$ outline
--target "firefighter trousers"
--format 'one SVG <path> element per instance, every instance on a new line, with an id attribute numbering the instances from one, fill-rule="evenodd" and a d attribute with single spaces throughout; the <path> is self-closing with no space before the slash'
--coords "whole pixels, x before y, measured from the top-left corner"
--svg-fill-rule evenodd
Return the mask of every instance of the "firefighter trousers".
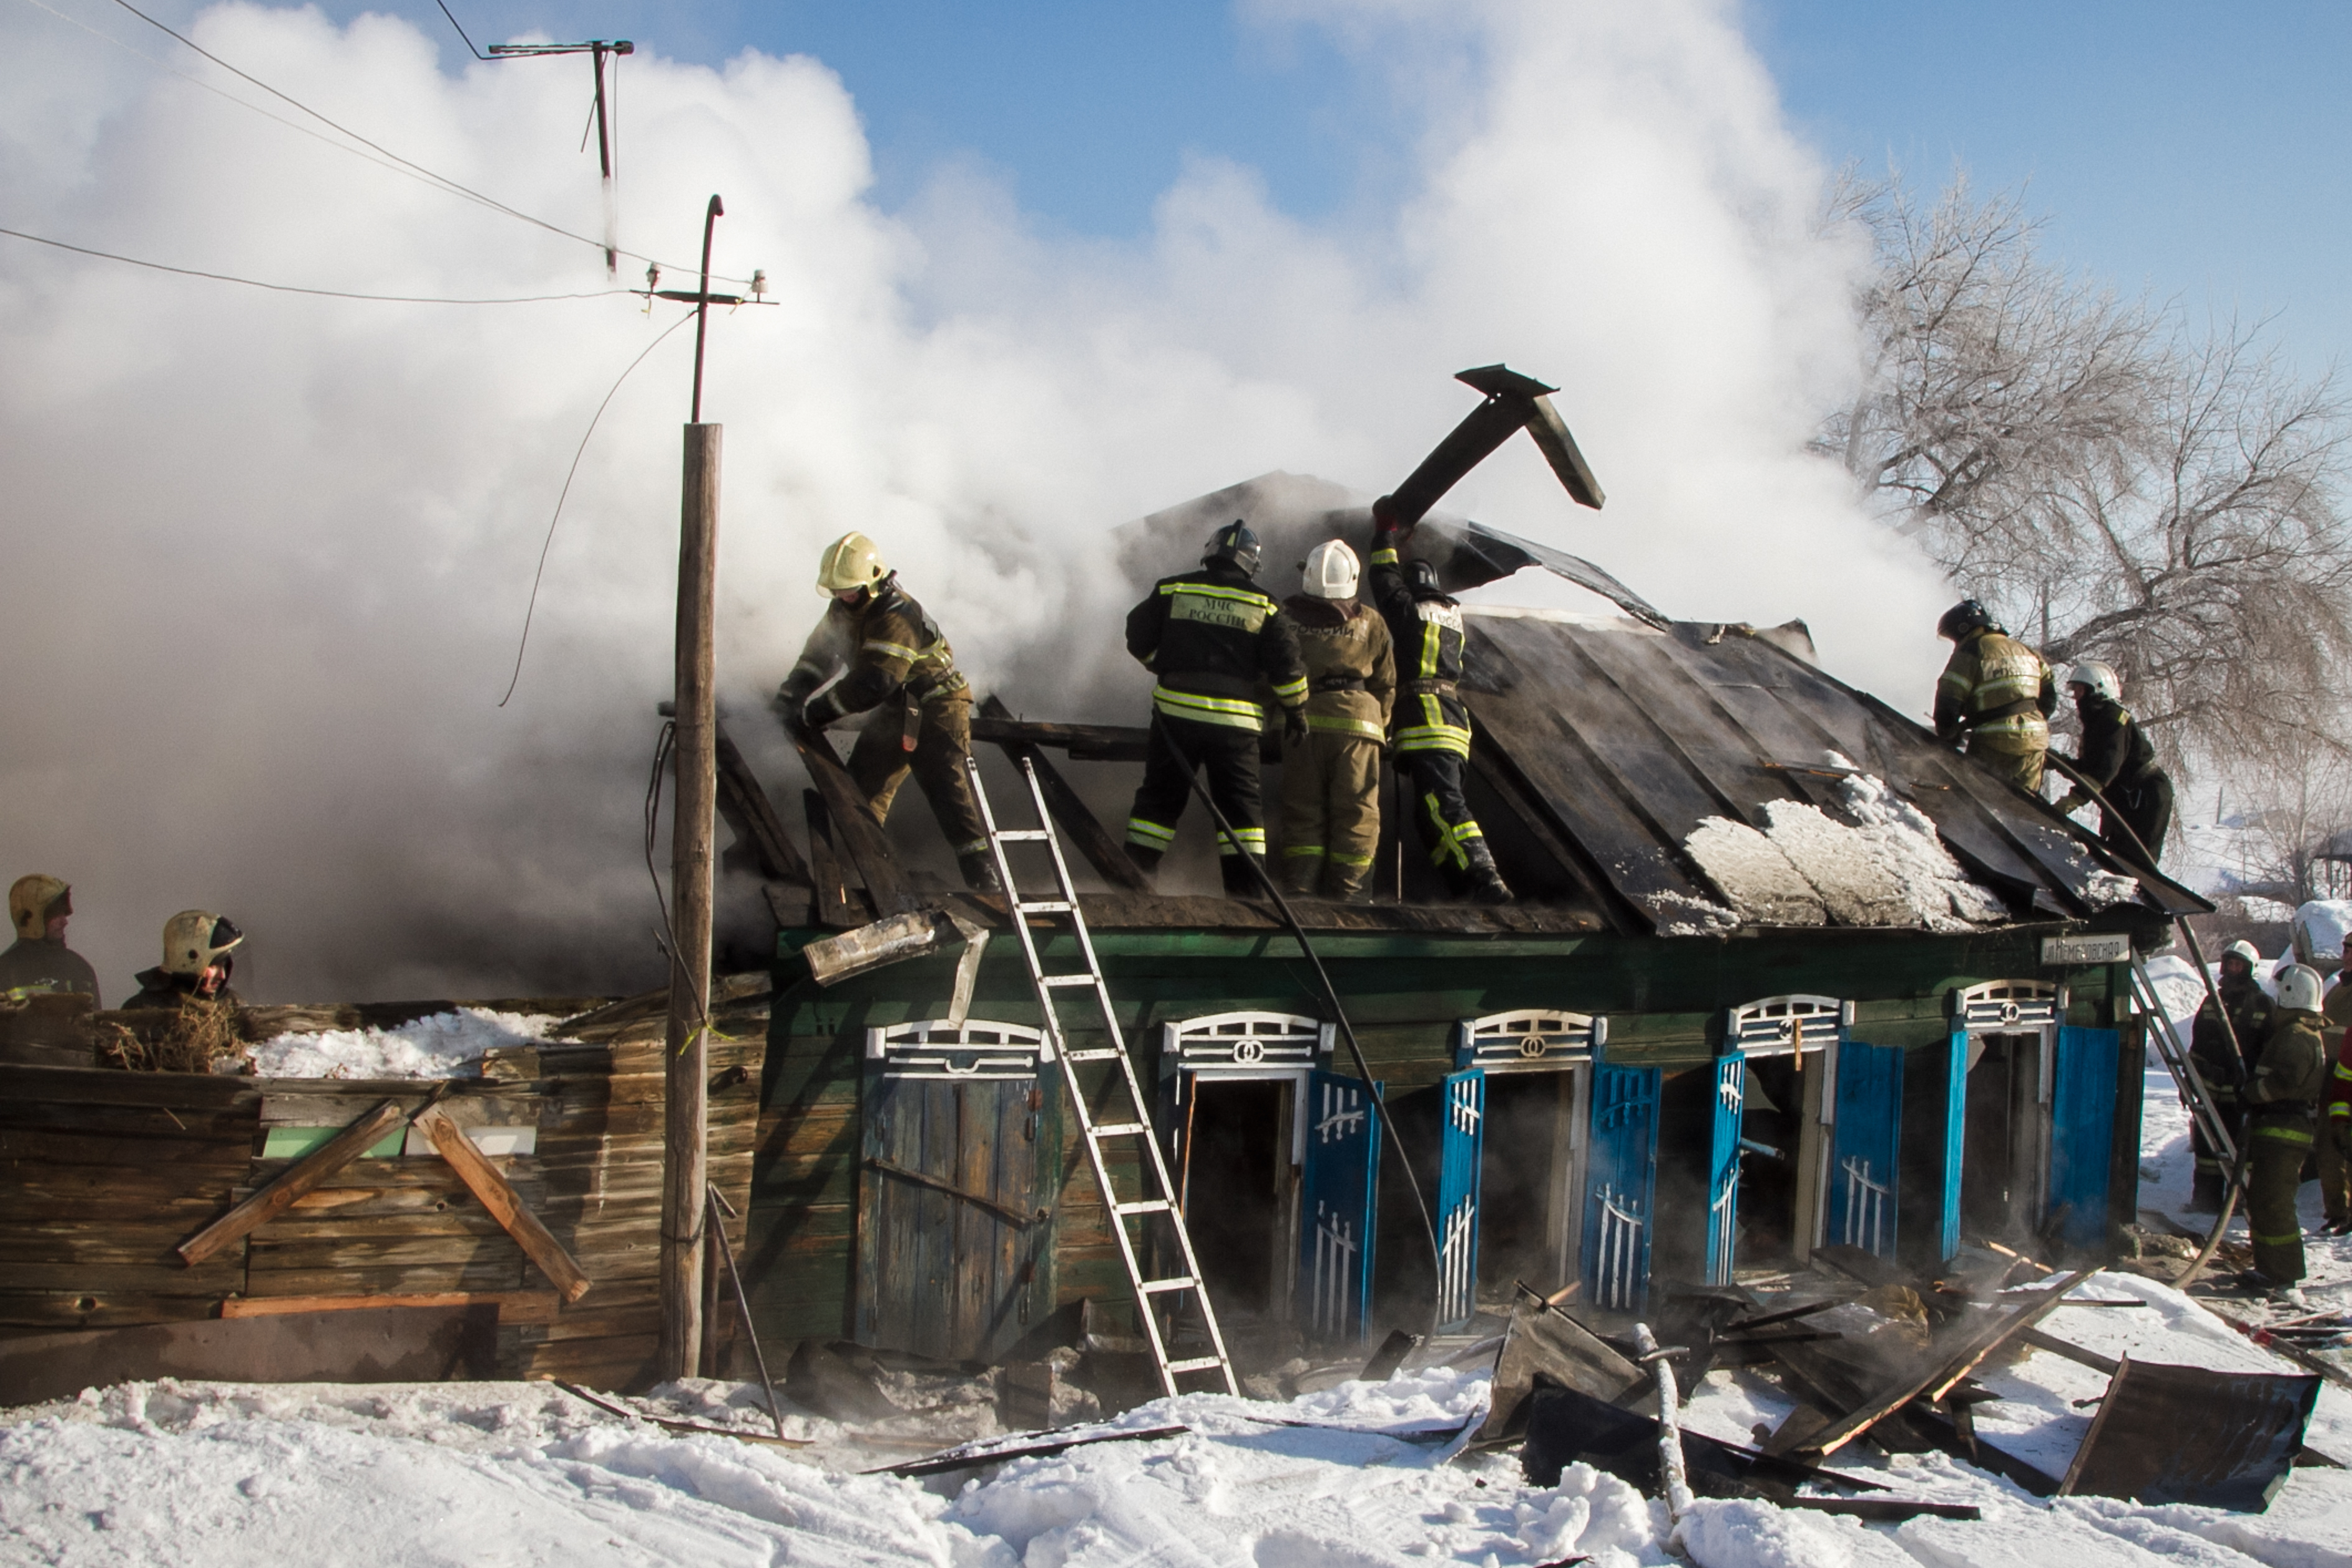
<path id="1" fill-rule="evenodd" d="M 2151 770 L 2140 782 L 2128 784 L 2117 782 L 2103 792 L 2121 823 L 2102 812 L 2101 837 L 2118 853 L 2137 864 L 2147 858 L 2159 859 L 2175 809 L 2174 789 L 2169 777 L 2159 770 Z M 2138 845 L 2147 846 L 2145 857 Z"/>
<path id="2" fill-rule="evenodd" d="M 1492 876 L 1493 858 L 1480 826 L 1469 808 L 1464 787 L 1467 759 L 1448 751 L 1429 750 L 1399 753 L 1399 766 L 1410 775 L 1412 799 L 1406 810 L 1414 822 L 1421 843 L 1454 897 L 1465 896 L 1484 874 Z"/>
<path id="3" fill-rule="evenodd" d="M 904 745 L 913 700 L 903 690 L 895 700 L 884 703 L 854 744 L 846 767 L 877 822 L 886 822 L 898 792 L 911 772 L 954 853 L 960 858 L 988 853 L 986 833 L 971 793 L 965 764 L 971 747 L 971 702 L 964 693 L 939 699 L 917 708 L 915 745 L 910 752 Z"/>
<path id="4" fill-rule="evenodd" d="M 1286 891 L 1341 900 L 1356 894 L 1363 886 L 1372 868 L 1380 835 L 1379 784 L 1380 742 L 1370 737 L 1314 729 L 1304 741 L 1286 744 L 1281 784 L 1282 868 Z"/>
<path id="5" fill-rule="evenodd" d="M 2046 743 L 2021 750 L 2003 749 L 1993 736 L 1971 735 L 1966 752 L 2009 782 L 2029 794 L 2040 794 L 2045 764 Z"/>
<path id="6" fill-rule="evenodd" d="M 2352 1220 L 2352 1155 L 2348 1155 L 2346 1143 L 2352 1139 L 2352 1121 L 2334 1117 L 2323 1119 L 2316 1138 L 2317 1169 L 2326 1220 L 2331 1225 Z"/>
<path id="7" fill-rule="evenodd" d="M 2252 1130 L 2252 1152 L 2248 1191 L 2248 1222 L 2255 1268 L 2276 1285 L 2294 1284 L 2305 1276 L 2303 1234 L 2296 1202 L 2302 1170 L 2315 1142 L 2310 1121 L 2262 1116 Z"/>
<path id="8" fill-rule="evenodd" d="M 2193 1211 L 2218 1213 L 2225 1195 L 2231 1167 L 2207 1138 L 2200 1122 L 2192 1116 L 2190 1129 L 2193 1165 L 2192 1198 L 2190 1206 Z M 2234 1088 L 2218 1087 L 2210 1076 L 2205 1080 L 2215 1107 L 2237 1147 L 2242 1149 L 2247 1133 L 2246 1122 Z"/>
<path id="9" fill-rule="evenodd" d="M 1143 778 L 1135 796 L 1127 831 L 1128 852 L 1145 871 L 1152 870 L 1174 842 L 1176 828 L 1192 795 L 1192 782 L 1195 770 L 1205 768 L 1210 796 L 1236 836 L 1238 843 L 1217 832 L 1223 889 L 1231 896 L 1254 896 L 1261 889 L 1244 854 L 1263 861 L 1265 847 L 1259 767 L 1260 731 L 1256 729 L 1175 719 L 1155 711 Z"/>

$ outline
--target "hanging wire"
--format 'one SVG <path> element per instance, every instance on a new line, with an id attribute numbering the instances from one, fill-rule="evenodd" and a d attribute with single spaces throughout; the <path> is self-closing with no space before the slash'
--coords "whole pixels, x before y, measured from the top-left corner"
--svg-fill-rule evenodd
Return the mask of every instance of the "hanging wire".
<path id="1" fill-rule="evenodd" d="M 665 719 L 656 741 L 646 801 L 644 846 L 645 861 L 653 887 L 662 922 L 661 941 L 669 962 L 672 992 L 685 976 L 683 960 L 655 859 L 657 839 L 662 783 L 675 750 L 677 722 L 674 718 Z M 708 1011 L 698 1001 L 694 1029 L 698 1032 L 709 1027 Z M 696 997 L 695 987 L 688 985 L 688 996 Z"/>
<path id="2" fill-rule="evenodd" d="M 58 249 L 170 274 L 236 284 L 270 291 L 316 297 L 380 302 L 473 306 L 523 304 L 598 299 L 633 292 L 620 289 L 534 296 L 464 298 L 378 294 L 290 285 L 171 265 L 91 248 L 12 228 L 0 227 L 0 235 Z"/>
<path id="3" fill-rule="evenodd" d="M 216 65 L 356 142 L 425 177 L 440 188 L 557 236 L 593 247 L 601 253 L 607 248 L 604 242 L 571 231 L 508 205 L 403 156 L 341 124 L 279 89 L 226 61 L 126 0 L 113 0 L 117 5 Z M 678 268 L 650 257 L 622 251 L 635 260 L 661 265 L 671 271 Z M 728 277 L 725 281 L 741 283 L 743 279 Z"/>
<path id="4" fill-rule="evenodd" d="M 496 706 L 503 709 L 513 694 L 519 680 L 545 565 L 564 502 L 586 447 L 603 415 L 628 376 L 669 335 L 695 316 L 688 311 L 674 321 L 632 360 L 613 384 L 599 405 L 579 444 L 556 503 L 538 562 L 509 685 Z"/>

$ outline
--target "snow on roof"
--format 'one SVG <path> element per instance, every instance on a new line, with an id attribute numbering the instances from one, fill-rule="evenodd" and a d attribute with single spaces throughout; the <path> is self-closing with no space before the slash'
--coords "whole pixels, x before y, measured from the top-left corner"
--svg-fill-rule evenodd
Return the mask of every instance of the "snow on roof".
<path id="1" fill-rule="evenodd" d="M 410 1078 L 431 1079 L 478 1076 L 482 1056 L 490 1050 L 541 1042 L 560 1018 L 460 1007 L 394 1026 L 283 1034 L 251 1047 L 251 1072 L 263 1077 L 369 1079 Z"/>

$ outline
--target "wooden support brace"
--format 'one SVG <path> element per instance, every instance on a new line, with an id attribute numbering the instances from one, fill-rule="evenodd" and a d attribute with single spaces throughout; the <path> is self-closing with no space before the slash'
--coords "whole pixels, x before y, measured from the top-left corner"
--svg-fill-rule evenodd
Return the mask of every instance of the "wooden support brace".
<path id="1" fill-rule="evenodd" d="M 1005 737 L 996 742 L 1006 756 L 1017 764 L 1025 761 L 1034 768 L 1049 811 L 1097 873 L 1115 887 L 1135 892 L 1150 892 L 1151 882 L 1127 855 L 1119 841 L 1112 837 L 1034 741 Z M 978 716 L 1010 721 L 1012 715 L 1001 699 L 992 694 L 979 705 Z"/>
<path id="2" fill-rule="evenodd" d="M 553 1290 L 520 1290 L 512 1291 L 451 1291 L 397 1294 L 322 1295 L 254 1298 L 235 1296 L 223 1300 L 221 1317 L 230 1319 L 371 1309 L 449 1307 L 490 1304 L 498 1306 L 501 1325 L 551 1324 L 558 1321 L 558 1296 Z"/>
<path id="3" fill-rule="evenodd" d="M 427 1136 L 436 1151 L 556 1288 L 567 1303 L 575 1302 L 590 1289 L 591 1281 L 569 1253 L 524 1205 L 520 1195 L 457 1124 L 436 1104 L 416 1115 L 414 1124 Z"/>
<path id="4" fill-rule="evenodd" d="M 793 845 L 768 794 L 721 722 L 714 726 L 718 808 L 730 828 L 749 846 L 767 879 L 812 887 L 811 868 Z"/>
<path id="5" fill-rule="evenodd" d="M 175 1249 L 185 1264 L 194 1266 L 282 1214 L 297 1201 L 358 1158 L 405 1118 L 399 1103 L 386 1099 L 357 1119 L 333 1138 L 280 1174 L 278 1178 L 236 1205 L 182 1243 Z"/>
<path id="6" fill-rule="evenodd" d="M 837 847 L 856 865 L 878 917 L 908 912 L 918 906 L 889 848 L 887 836 L 826 737 L 803 731 L 793 735 L 794 743 L 826 805 Z"/>

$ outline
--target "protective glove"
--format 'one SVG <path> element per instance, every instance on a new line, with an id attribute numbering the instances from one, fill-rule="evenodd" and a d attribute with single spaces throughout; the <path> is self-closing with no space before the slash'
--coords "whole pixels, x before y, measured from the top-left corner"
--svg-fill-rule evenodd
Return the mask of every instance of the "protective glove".
<path id="1" fill-rule="evenodd" d="M 2070 816 L 2090 803 L 2089 798 L 2080 788 L 2071 790 L 2053 804 L 2060 815 Z"/>
<path id="2" fill-rule="evenodd" d="M 780 689 L 772 701 L 773 709 L 786 731 L 792 733 L 802 732 L 805 728 L 805 696 L 788 689 Z"/>
<path id="3" fill-rule="evenodd" d="M 1308 738 L 1309 731 L 1303 707 L 1297 707 L 1285 710 L 1284 719 L 1286 742 L 1292 745 L 1304 745 Z"/>
<path id="4" fill-rule="evenodd" d="M 1372 546 L 1375 551 L 1386 549 L 1401 549 L 1413 531 L 1413 524 L 1401 521 L 1396 512 L 1392 497 L 1383 496 L 1375 501 L 1371 510 L 1373 525 Z"/>

